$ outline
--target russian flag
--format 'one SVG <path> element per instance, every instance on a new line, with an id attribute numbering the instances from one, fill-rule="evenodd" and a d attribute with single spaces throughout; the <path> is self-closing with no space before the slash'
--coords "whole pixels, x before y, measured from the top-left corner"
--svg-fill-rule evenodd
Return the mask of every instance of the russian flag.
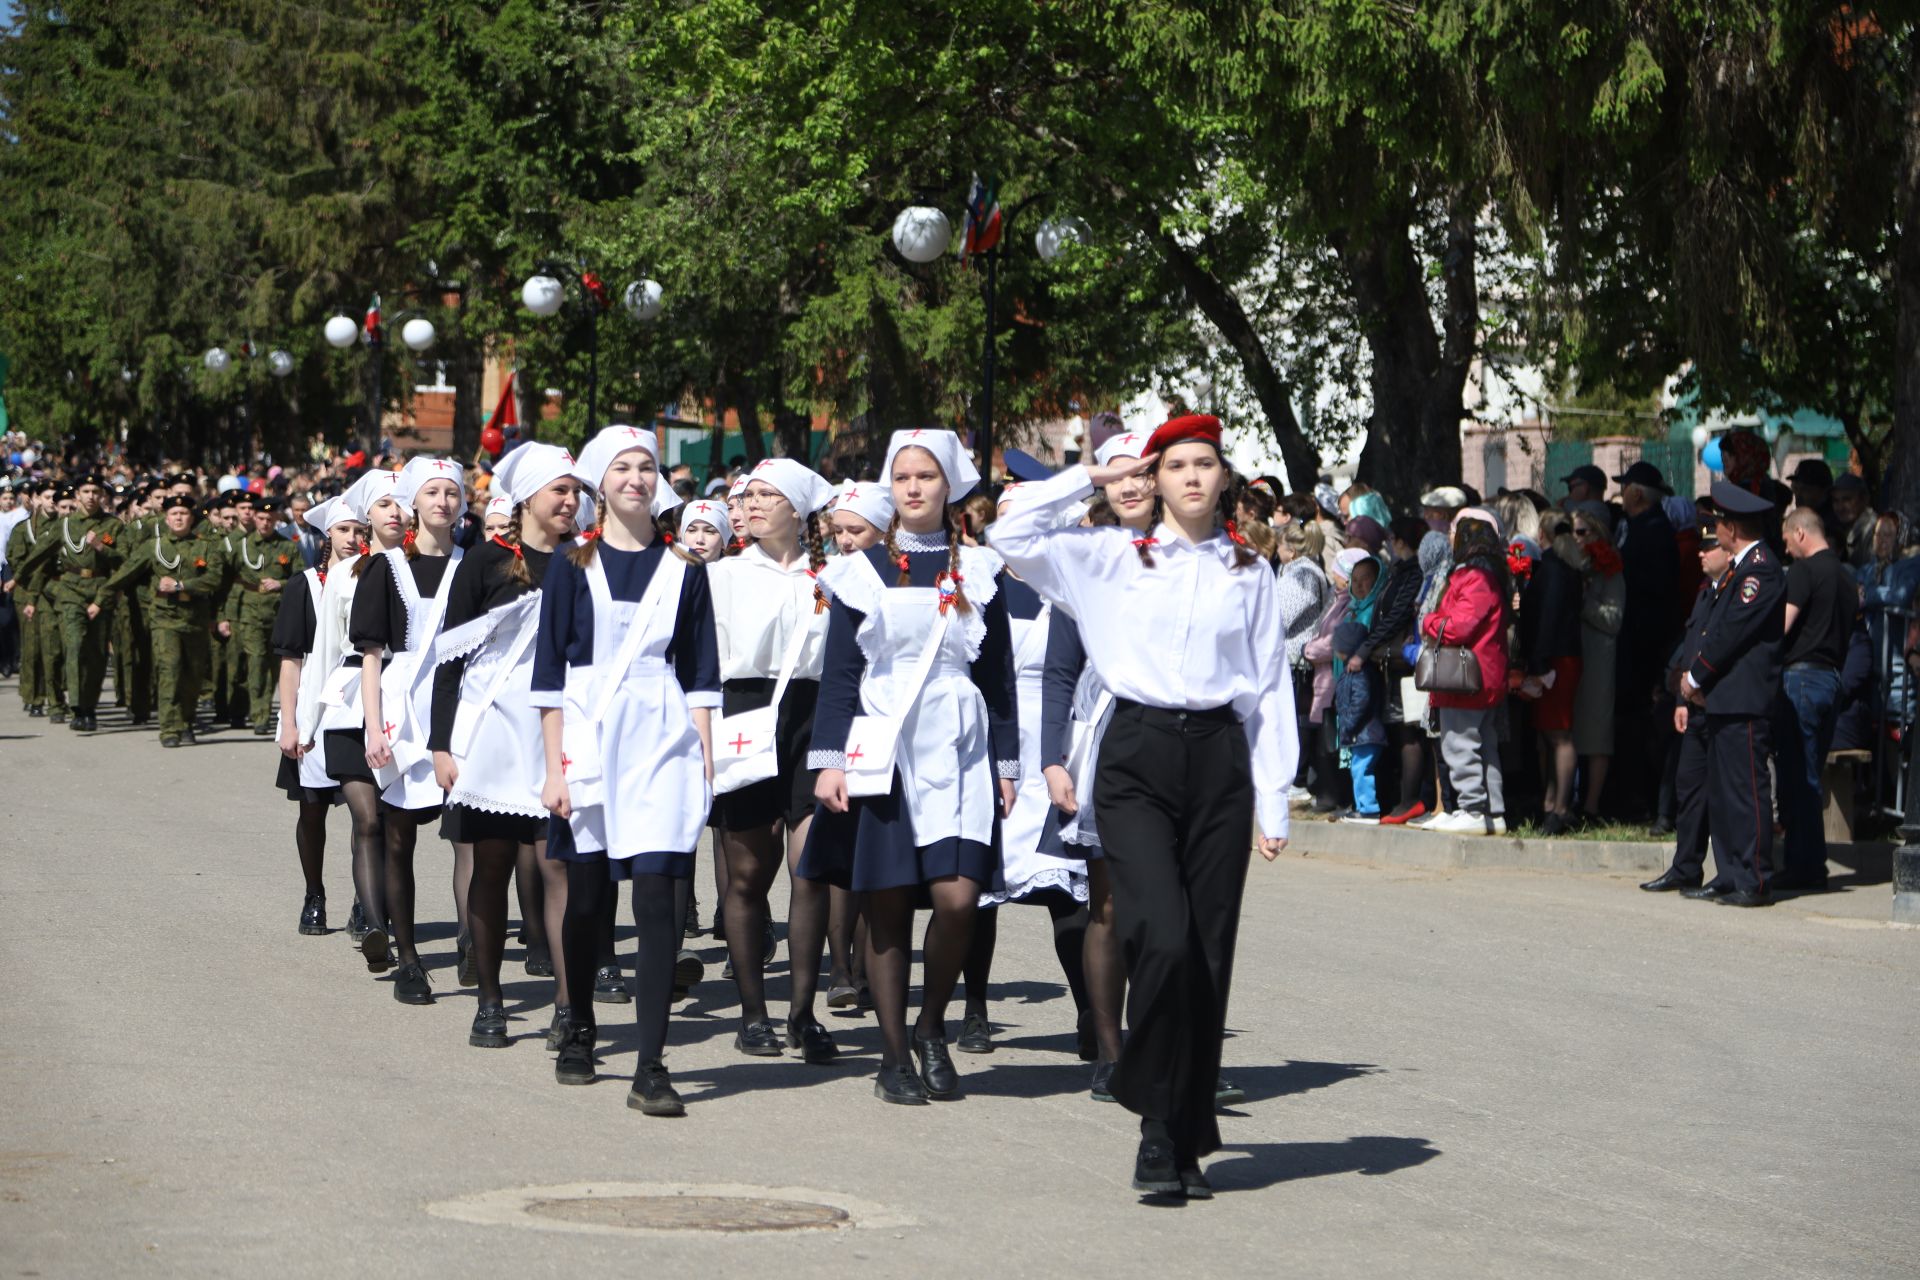
<path id="1" fill-rule="evenodd" d="M 960 257 L 963 265 L 974 255 L 990 252 L 999 242 L 1002 231 L 1002 215 L 997 196 L 997 186 L 990 182 L 984 182 L 976 172 L 973 176 L 967 201 L 964 232 L 960 242 Z"/>

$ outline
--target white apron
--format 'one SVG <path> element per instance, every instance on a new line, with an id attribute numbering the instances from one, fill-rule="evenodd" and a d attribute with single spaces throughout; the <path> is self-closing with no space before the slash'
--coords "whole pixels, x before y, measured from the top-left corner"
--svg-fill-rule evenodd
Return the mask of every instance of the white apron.
<path id="1" fill-rule="evenodd" d="M 449 749 L 458 766 L 458 779 L 447 800 L 477 811 L 535 817 L 548 813 L 540 799 L 546 767 L 538 708 L 531 707 L 530 695 L 541 594 L 536 589 L 437 637 L 434 654 L 435 665 L 467 657 Z"/>
<path id="2" fill-rule="evenodd" d="M 329 788 L 338 785 L 325 771 L 324 752 L 317 742 L 319 722 L 324 709 L 320 704 L 321 691 L 329 671 L 318 659 L 327 622 L 323 610 L 325 599 L 325 587 L 319 571 L 309 568 L 301 575 L 311 595 L 316 621 L 314 648 L 303 661 L 296 702 L 295 729 L 297 740 L 308 749 L 298 762 L 299 781 L 302 786 L 315 789 Z M 344 643 L 344 621 L 338 641 L 334 646 L 335 662 Z M 281 722 L 284 727 L 285 707 L 283 703 L 280 709 Z"/>
<path id="3" fill-rule="evenodd" d="M 1074 693 L 1070 723 L 1070 735 L 1087 735 L 1084 764 L 1074 774 L 1077 811 L 1073 816 L 1063 816 L 1058 834 L 1064 843 L 1095 848 L 1101 848 L 1096 825 L 1094 795 L 1101 741 L 1111 720 L 1114 704 L 1089 661 L 1083 668 Z"/>
<path id="4" fill-rule="evenodd" d="M 1085 862 L 1057 857 L 1040 851 L 1041 835 L 1052 806 L 1042 767 L 1040 746 L 1045 660 L 1052 609 L 1049 603 L 1034 620 L 1010 620 L 1014 652 L 1022 774 L 1017 786 L 1013 811 L 1001 824 L 1004 891 L 983 893 L 979 905 L 988 906 L 1016 899 L 1048 887 L 1064 889 L 1083 902 L 1087 897 Z"/>
<path id="5" fill-rule="evenodd" d="M 387 735 L 393 759 L 389 768 L 376 771 L 376 779 L 382 783 L 381 799 L 399 809 L 427 809 L 443 805 L 446 796 L 437 782 L 427 741 L 431 722 L 432 681 L 429 674 L 436 636 L 463 549 L 454 547 L 433 598 L 421 597 L 403 551 L 397 547 L 385 553 L 406 610 L 406 649 L 387 654 L 380 675 L 382 712 L 389 727 Z"/>
<path id="6" fill-rule="evenodd" d="M 564 715 L 569 719 L 587 716 L 590 700 L 599 692 L 598 664 L 614 662 L 630 625 L 650 628 L 630 666 L 614 677 L 618 681 L 599 729 L 603 801 L 572 811 L 570 825 L 576 848 L 583 852 L 603 851 L 616 860 L 648 853 L 688 853 L 695 850 L 712 804 L 701 742 L 676 673 L 666 659 L 675 628 L 686 561 L 667 550 L 654 571 L 661 580 L 657 608 L 637 619 L 638 603 L 613 600 L 602 558 L 596 556 L 586 570 L 594 611 L 594 666 L 568 668 Z"/>
<path id="7" fill-rule="evenodd" d="M 307 668 L 318 672 L 319 692 L 314 708 L 318 718 L 312 737 L 318 749 L 322 733 L 339 730 L 361 733 L 364 726 L 360 695 L 360 673 L 358 667 L 343 665 L 351 652 L 348 642 L 349 621 L 359 580 L 351 572 L 353 561 L 337 563 L 323 588 L 319 602 L 314 649 L 305 662 Z M 308 706 L 303 693 L 297 713 L 303 732 Z"/>

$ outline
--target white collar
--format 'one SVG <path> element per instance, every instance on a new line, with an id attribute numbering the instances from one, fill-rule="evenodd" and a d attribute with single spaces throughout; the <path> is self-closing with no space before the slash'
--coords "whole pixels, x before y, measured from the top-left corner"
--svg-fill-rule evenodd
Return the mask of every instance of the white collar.
<path id="1" fill-rule="evenodd" d="M 946 552 L 949 548 L 949 540 L 946 531 L 938 531 L 930 533 L 916 533 L 903 529 L 896 531 L 894 540 L 896 548 L 902 552 Z"/>
<path id="2" fill-rule="evenodd" d="M 1191 542 L 1175 527 L 1168 522 L 1163 521 L 1156 525 L 1151 536 L 1158 548 L 1165 550 L 1177 549 L 1199 551 L 1209 549 L 1222 556 L 1229 554 L 1232 545 L 1221 530 L 1217 530 L 1209 537 L 1197 543 Z"/>
<path id="3" fill-rule="evenodd" d="M 810 560 L 803 545 L 800 554 L 791 565 L 784 566 L 778 561 L 757 542 L 751 542 L 735 560 L 759 565 L 785 575 L 800 575 L 812 572 Z"/>
<path id="4" fill-rule="evenodd" d="M 1738 568 L 1751 552 L 1762 544 L 1760 540 L 1755 540 L 1735 556 L 1730 566 L 1730 570 Z"/>

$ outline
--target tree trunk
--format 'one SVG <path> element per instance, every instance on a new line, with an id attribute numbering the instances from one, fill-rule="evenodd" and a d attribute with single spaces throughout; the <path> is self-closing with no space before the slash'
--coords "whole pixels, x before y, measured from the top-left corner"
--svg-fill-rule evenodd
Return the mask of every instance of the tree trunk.
<path id="1" fill-rule="evenodd" d="M 543 379 L 523 365 L 518 368 L 515 378 L 515 393 L 518 403 L 522 439 L 537 440 L 542 438 L 544 424 L 543 415 L 546 400 Z"/>
<path id="2" fill-rule="evenodd" d="M 1281 451 L 1292 490 L 1311 494 L 1317 483 L 1322 466 L 1318 450 L 1302 431 L 1292 407 L 1291 390 L 1274 365 L 1261 338 L 1236 296 L 1171 236 L 1162 232 L 1154 234 L 1157 246 L 1190 297 L 1233 348 Z"/>
<path id="3" fill-rule="evenodd" d="M 809 415 L 788 409 L 783 409 L 775 415 L 774 424 L 775 437 L 784 456 L 811 466 L 811 419 Z"/>
<path id="4" fill-rule="evenodd" d="M 756 395 L 751 379 L 741 378 L 733 384 L 734 402 L 732 406 L 736 411 L 743 438 L 746 465 L 750 470 L 767 455 L 759 420 Z"/>
<path id="5" fill-rule="evenodd" d="M 1920 30 L 1908 36 L 1906 51 L 1908 84 L 1904 110 L 1904 135 L 1896 193 L 1896 215 L 1901 231 L 1895 262 L 1895 290 L 1898 309 L 1893 371 L 1893 420 L 1879 509 L 1913 513 L 1920 510 Z"/>
<path id="6" fill-rule="evenodd" d="M 454 340 L 448 363 L 455 390 L 450 453 L 464 463 L 477 455 L 479 436 L 486 409 L 482 402 L 484 367 L 484 341 L 469 333 L 465 325 L 466 293 L 463 288 L 458 295 L 458 319 L 454 328 Z"/>

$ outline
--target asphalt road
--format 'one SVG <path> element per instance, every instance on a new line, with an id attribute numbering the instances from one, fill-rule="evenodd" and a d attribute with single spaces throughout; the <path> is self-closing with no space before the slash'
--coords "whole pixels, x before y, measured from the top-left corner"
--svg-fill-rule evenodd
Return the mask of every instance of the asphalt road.
<path id="1" fill-rule="evenodd" d="M 423 841 L 420 902 L 439 1001 L 426 1009 L 397 1005 L 339 935 L 298 937 L 301 884 L 269 742 L 226 733 L 173 752 L 111 713 L 91 739 L 23 717 L 10 685 L 0 688 L 0 1015 L 0 1276 L 340 1276 L 577 1276 L 611 1267 L 791 1277 L 844 1274 L 1467 1276 L 1913 1276 L 1920 1267 L 1920 1116 L 1914 1109 L 1920 933 L 1885 925 L 1885 886 L 1750 913 L 1647 896 L 1622 877 L 1490 871 L 1411 871 L 1296 857 L 1252 868 L 1226 1059 L 1249 1099 L 1222 1122 L 1228 1148 L 1209 1164 L 1221 1197 L 1209 1204 L 1146 1206 L 1127 1188 L 1137 1128 L 1122 1110 L 1090 1101 L 1043 911 L 1009 908 L 996 967 L 997 1053 L 959 1060 L 966 1098 L 922 1109 L 886 1107 L 869 1094 L 879 1037 L 870 1020 L 830 1018 L 847 1059 L 833 1068 L 738 1056 L 718 948 L 706 946 L 712 977 L 675 1019 L 669 1063 L 691 1109 L 684 1120 L 649 1120 L 623 1106 L 633 1059 L 630 1013 L 601 1006 L 612 1032 L 599 1085 L 559 1088 L 541 1043 L 547 984 L 508 966 L 516 1042 L 504 1052 L 466 1046 L 474 992 L 453 983 L 445 845 Z M 780 1197 L 846 1208 L 853 1228 L 782 1233 L 588 1234 L 469 1199 L 532 1187 L 619 1182 L 701 1189 L 781 1188 Z M 327 873 L 336 928 L 352 900 L 339 813 Z"/>

